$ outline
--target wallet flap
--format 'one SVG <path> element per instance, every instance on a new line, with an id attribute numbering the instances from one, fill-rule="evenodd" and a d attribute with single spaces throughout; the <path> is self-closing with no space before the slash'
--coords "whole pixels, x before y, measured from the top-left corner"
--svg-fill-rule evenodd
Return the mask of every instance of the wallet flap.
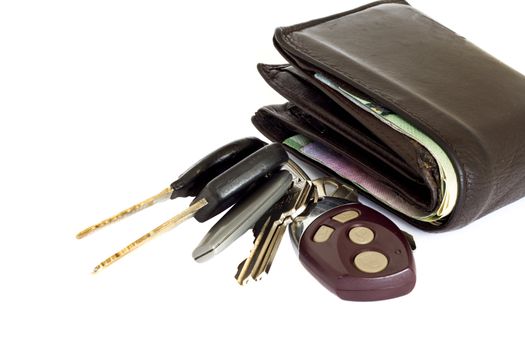
<path id="1" fill-rule="evenodd" d="M 304 71 L 312 68 L 311 74 L 321 72 L 348 84 L 399 115 L 431 138 L 444 149 L 454 166 L 458 177 L 459 193 L 454 211 L 447 220 L 448 228 L 462 226 L 489 212 L 524 196 L 525 151 L 523 136 L 525 132 L 525 80 L 523 76 L 469 42 L 403 2 L 385 2 L 374 3 L 349 12 L 289 27 L 277 29 L 274 38 L 277 47 L 292 64 L 300 66 Z"/>

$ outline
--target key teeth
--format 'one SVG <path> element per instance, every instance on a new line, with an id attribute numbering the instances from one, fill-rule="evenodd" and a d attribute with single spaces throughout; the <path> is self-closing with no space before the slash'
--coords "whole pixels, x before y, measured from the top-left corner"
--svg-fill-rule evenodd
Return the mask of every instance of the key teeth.
<path id="1" fill-rule="evenodd" d="M 251 281 L 252 281 L 256 282 L 261 280 L 267 273 L 267 271 L 265 271 L 261 274 L 257 276 L 256 276 L 252 274 L 248 274 L 247 270 L 244 274 L 242 274 L 244 267 L 247 262 L 248 259 L 244 259 L 238 266 L 237 271 L 235 278 L 239 285 L 244 286 L 245 286 Z"/>
<path id="2" fill-rule="evenodd" d="M 252 274 L 250 277 L 255 281 L 259 281 L 269 274 L 270 268 L 271 270 L 272 264 L 274 262 L 271 262 L 266 266 L 265 270 L 264 270 L 257 275 L 258 274 Z"/>
<path id="3" fill-rule="evenodd" d="M 109 225 L 120 221 L 123 219 L 143 210 L 167 199 L 170 198 L 172 191 L 171 187 L 167 187 L 159 193 L 140 202 L 128 208 L 85 229 L 78 233 L 76 236 L 77 239 L 81 239 L 91 234 L 96 231 L 105 227 Z"/>
<path id="4" fill-rule="evenodd" d="M 240 278 L 245 264 L 246 264 L 247 259 L 245 259 L 239 264 L 237 268 L 237 272 L 234 276 L 239 285 L 243 286 L 246 285 L 247 281 L 247 279 L 245 278 Z"/>
<path id="5" fill-rule="evenodd" d="M 244 266 L 246 262 L 246 259 L 245 259 L 240 263 L 239 263 L 237 268 L 237 272 L 235 276 L 235 278 L 238 278 L 239 277 Z"/>
<path id="6" fill-rule="evenodd" d="M 276 253 L 287 227 L 293 219 L 303 211 L 313 201 L 317 201 L 317 194 L 316 189 L 308 179 L 304 176 L 298 176 L 299 180 L 289 189 L 287 194 L 280 199 L 265 215 L 266 219 L 260 219 L 253 228 L 255 238 L 248 258 L 239 265 L 236 277 L 237 282 L 242 285 L 246 284 L 248 280 L 259 281 L 268 273 L 275 257 Z"/>
<path id="7" fill-rule="evenodd" d="M 251 276 L 253 280 L 257 282 L 263 279 L 263 277 L 265 277 L 268 273 L 266 271 L 261 274 L 257 276 Z"/>

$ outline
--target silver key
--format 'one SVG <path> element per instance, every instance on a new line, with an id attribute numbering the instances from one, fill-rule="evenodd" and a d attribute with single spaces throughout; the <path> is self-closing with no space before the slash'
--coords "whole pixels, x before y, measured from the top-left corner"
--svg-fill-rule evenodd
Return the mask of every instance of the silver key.
<path id="1" fill-rule="evenodd" d="M 269 272 L 271 266 L 285 231 L 289 224 L 309 206 L 312 202 L 316 202 L 318 197 L 316 187 L 308 177 L 291 159 L 287 164 L 287 166 L 294 176 L 294 182 L 291 188 L 270 210 L 254 227 L 255 241 L 248 257 L 238 266 L 238 270 L 235 278 L 239 284 L 244 285 L 251 279 L 256 281 Z"/>

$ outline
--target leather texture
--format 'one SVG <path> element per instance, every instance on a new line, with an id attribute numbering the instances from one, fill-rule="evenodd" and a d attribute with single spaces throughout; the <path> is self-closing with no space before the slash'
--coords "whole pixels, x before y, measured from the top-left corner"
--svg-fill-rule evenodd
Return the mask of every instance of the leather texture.
<path id="1" fill-rule="evenodd" d="M 402 1 L 380 1 L 340 14 L 276 30 L 274 44 L 290 64 L 282 65 L 259 65 L 259 70 L 267 82 L 291 102 L 284 105 L 263 107 L 251 120 L 261 132 L 274 141 L 281 141 L 297 133 L 301 133 L 335 149 L 363 165 L 376 177 L 395 190 L 407 201 L 429 211 L 434 207 L 439 196 L 436 166 L 432 158 L 424 148 L 377 120 L 313 78 L 313 73 L 320 72 L 336 80 L 350 90 L 368 97 L 397 114 L 430 137 L 443 148 L 451 160 L 458 176 L 459 194 L 455 209 L 438 226 L 413 220 L 408 220 L 422 229 L 437 231 L 457 229 L 525 195 L 525 77 L 451 31 Z"/>

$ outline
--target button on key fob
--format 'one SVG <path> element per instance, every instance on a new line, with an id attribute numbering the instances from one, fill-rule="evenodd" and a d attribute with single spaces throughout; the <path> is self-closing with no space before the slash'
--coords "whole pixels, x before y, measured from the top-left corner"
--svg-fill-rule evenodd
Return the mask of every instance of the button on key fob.
<path id="1" fill-rule="evenodd" d="M 304 219 L 295 223 L 290 228 L 291 237 L 297 248 L 300 260 L 306 269 L 328 289 L 344 300 L 367 301 L 395 298 L 409 293 L 414 287 L 416 280 L 415 266 L 411 246 L 413 241 L 391 221 L 380 213 L 359 203 L 353 203 L 341 198 L 327 197 L 321 199 Z"/>

